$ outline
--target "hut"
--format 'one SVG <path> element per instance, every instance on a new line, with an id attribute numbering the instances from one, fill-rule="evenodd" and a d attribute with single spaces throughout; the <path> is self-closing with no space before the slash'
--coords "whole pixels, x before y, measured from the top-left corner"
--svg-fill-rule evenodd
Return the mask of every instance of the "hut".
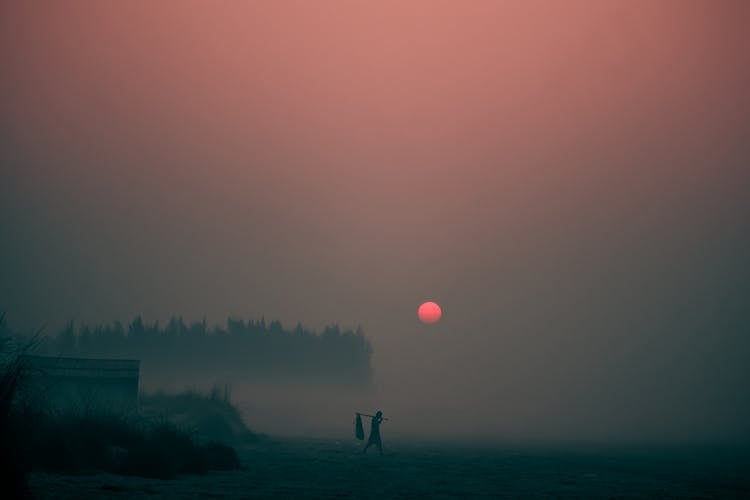
<path id="1" fill-rule="evenodd" d="M 37 404 L 43 405 L 45 409 L 56 411 L 82 411 L 99 410 L 121 412 L 134 409 L 137 403 L 140 360 L 71 358 L 61 357 L 33 356 L 27 355 L 22 357 L 25 375 L 24 384 L 27 396 Z"/>

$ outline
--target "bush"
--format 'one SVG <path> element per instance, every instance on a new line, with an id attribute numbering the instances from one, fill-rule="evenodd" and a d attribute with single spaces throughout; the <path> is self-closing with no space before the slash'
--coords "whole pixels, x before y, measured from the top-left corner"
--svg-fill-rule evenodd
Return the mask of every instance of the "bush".
<path id="1" fill-rule="evenodd" d="M 188 432 L 170 423 L 156 423 L 125 418 L 121 416 L 109 414 L 60 415 L 38 414 L 23 419 L 25 423 L 19 425 L 25 435 L 23 442 L 23 455 L 33 469 L 70 474 L 84 474 L 101 472 L 165 479 L 170 479 L 182 474 L 204 474 L 211 470 L 239 469 L 239 460 L 234 449 L 226 445 L 214 444 L 196 444 Z"/>
<path id="2" fill-rule="evenodd" d="M 157 393 L 148 395 L 142 394 L 139 399 L 139 406 L 141 414 L 150 418 L 159 418 L 175 424 L 180 428 L 190 430 L 194 438 L 201 442 L 214 442 L 228 444 L 256 442 L 260 437 L 249 429 L 245 424 L 239 411 L 228 398 L 226 389 L 224 398 L 218 396 L 220 391 L 215 387 L 208 396 L 194 391 L 189 391 L 178 394 Z"/>
<path id="3" fill-rule="evenodd" d="M 240 469 L 241 465 L 236 452 L 233 448 L 227 445 L 219 443 L 210 443 L 201 445 L 202 452 L 201 453 L 205 458 L 210 469 L 215 470 L 233 470 Z"/>
<path id="4" fill-rule="evenodd" d="M 22 445 L 25 457 L 34 469 L 75 474 L 84 474 L 98 471 L 117 472 L 117 461 L 112 452 L 113 448 L 128 448 L 143 440 L 143 433 L 138 427 L 124 417 L 113 414 L 84 414 L 80 415 L 72 413 L 57 415 L 38 413 L 28 410 L 20 418 L 17 426 L 24 436 Z"/>
<path id="5" fill-rule="evenodd" d="M 180 474 L 204 474 L 211 470 L 225 470 L 238 469 L 240 465 L 238 457 L 234 449 L 226 445 L 216 443 L 202 444 L 196 444 L 189 435 L 172 424 L 162 423 L 151 429 L 146 438 L 130 449 L 125 456 L 120 472 L 127 475 L 134 475 L 164 479 L 170 479 Z"/>

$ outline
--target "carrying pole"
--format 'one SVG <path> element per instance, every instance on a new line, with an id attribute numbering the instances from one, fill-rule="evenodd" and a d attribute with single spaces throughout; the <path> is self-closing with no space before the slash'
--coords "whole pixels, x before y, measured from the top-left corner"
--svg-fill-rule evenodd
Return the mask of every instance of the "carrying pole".
<path id="1" fill-rule="evenodd" d="M 376 415 L 372 415 L 363 413 L 356 413 L 359 415 L 374 418 L 375 416 Z M 389 418 L 387 418 L 383 417 L 383 420 L 389 420 Z"/>

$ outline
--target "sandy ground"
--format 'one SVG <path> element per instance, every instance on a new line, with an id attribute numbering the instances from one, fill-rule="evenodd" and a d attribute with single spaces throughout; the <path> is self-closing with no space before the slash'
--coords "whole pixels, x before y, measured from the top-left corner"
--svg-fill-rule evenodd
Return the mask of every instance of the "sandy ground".
<path id="1" fill-rule="evenodd" d="M 65 476 L 36 473 L 29 478 L 34 496 L 42 499 L 133 498 L 502 498 L 750 498 L 750 455 L 747 451 L 703 449 L 577 451 L 521 447 L 498 448 L 471 446 L 390 443 L 382 457 L 375 452 L 362 455 L 360 443 L 355 441 L 287 439 L 271 441 L 240 450 L 245 470 L 213 473 L 203 476 L 187 476 L 168 481 L 107 475 Z"/>

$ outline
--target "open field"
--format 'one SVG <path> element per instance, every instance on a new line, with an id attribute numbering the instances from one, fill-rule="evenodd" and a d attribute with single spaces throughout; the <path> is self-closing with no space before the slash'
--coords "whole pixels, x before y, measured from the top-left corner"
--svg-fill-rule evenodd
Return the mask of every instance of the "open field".
<path id="1" fill-rule="evenodd" d="M 499 497 L 504 498 L 585 497 L 610 498 L 750 498 L 750 451 L 743 449 L 693 448 L 568 450 L 537 447 L 496 447 L 440 444 L 387 442 L 383 457 L 374 453 L 362 456 L 360 442 L 350 441 L 291 439 L 273 440 L 243 448 L 240 454 L 245 470 L 209 473 L 205 476 L 185 476 L 175 480 L 157 480 L 106 475 L 84 476 L 62 476 L 36 473 L 30 477 L 32 490 L 37 498 L 119 498 L 466 498 Z"/>

